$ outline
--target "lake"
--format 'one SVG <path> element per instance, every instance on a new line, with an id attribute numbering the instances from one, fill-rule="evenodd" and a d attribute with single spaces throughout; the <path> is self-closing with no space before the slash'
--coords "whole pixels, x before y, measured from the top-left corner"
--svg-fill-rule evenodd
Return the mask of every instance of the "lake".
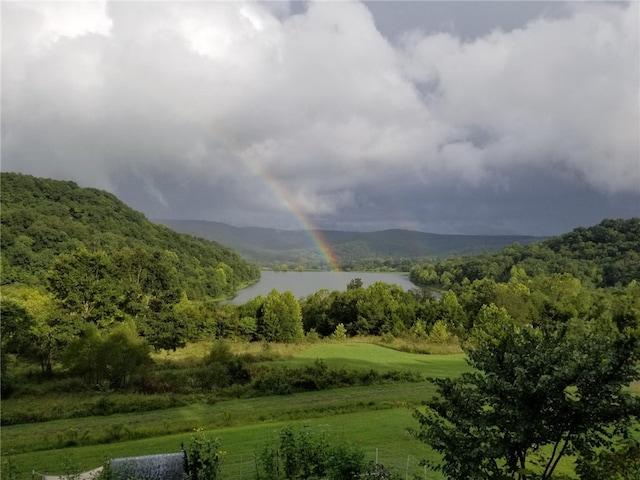
<path id="1" fill-rule="evenodd" d="M 335 272 L 331 271 L 315 272 L 293 272 L 261 271 L 261 278 L 259 282 L 239 291 L 235 298 L 224 303 L 241 305 L 260 294 L 266 295 L 274 288 L 281 292 L 291 290 L 296 298 L 306 296 L 323 289 L 345 291 L 348 283 L 355 278 L 360 278 L 365 287 L 379 281 L 391 284 L 396 284 L 406 290 L 417 288 L 409 279 L 408 274 L 398 273 L 356 272 Z"/>

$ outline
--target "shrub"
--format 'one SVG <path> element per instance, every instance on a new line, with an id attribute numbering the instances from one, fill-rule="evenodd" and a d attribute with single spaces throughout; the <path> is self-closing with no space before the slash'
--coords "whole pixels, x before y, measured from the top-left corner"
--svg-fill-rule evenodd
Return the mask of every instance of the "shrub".
<path id="1" fill-rule="evenodd" d="M 343 442 L 329 442 L 324 432 L 315 432 L 307 425 L 297 429 L 287 425 L 278 432 L 271 443 L 265 444 L 257 459 L 257 478 L 261 480 L 278 480 L 285 479 L 290 480 L 318 478 L 324 478 L 332 480 L 352 479 L 357 478 L 365 471 L 364 454 L 360 449 Z"/>
<path id="2" fill-rule="evenodd" d="M 227 453 L 220 449 L 221 444 L 218 438 L 214 439 L 209 439 L 203 434 L 197 436 L 193 436 L 186 448 L 182 447 L 185 453 L 185 467 L 186 475 L 188 480 L 216 480 L 220 478 L 220 472 L 223 460 Z"/>
<path id="3" fill-rule="evenodd" d="M 306 341 L 310 343 L 315 343 L 319 341 L 320 341 L 320 336 L 316 330 L 312 328 L 305 336 Z"/>
<path id="4" fill-rule="evenodd" d="M 444 344 L 449 340 L 450 336 L 445 322 L 439 319 L 433 326 L 428 336 L 429 342 L 437 344 Z"/>
<path id="5" fill-rule="evenodd" d="M 393 343 L 394 339 L 395 341 L 395 336 L 390 332 L 385 332 L 381 337 L 381 342 L 388 344 Z"/>
<path id="6" fill-rule="evenodd" d="M 346 339 L 346 329 L 343 323 L 339 323 L 336 327 L 333 333 L 332 332 L 331 338 L 337 340 L 342 340 Z"/>
<path id="7" fill-rule="evenodd" d="M 200 382 L 202 389 L 209 389 L 213 386 L 222 388 L 230 386 L 234 384 L 246 384 L 251 380 L 251 376 L 246 364 L 246 360 L 242 357 L 233 354 L 229 344 L 224 341 L 215 341 L 209 354 L 206 358 L 204 367 L 199 374 Z"/>

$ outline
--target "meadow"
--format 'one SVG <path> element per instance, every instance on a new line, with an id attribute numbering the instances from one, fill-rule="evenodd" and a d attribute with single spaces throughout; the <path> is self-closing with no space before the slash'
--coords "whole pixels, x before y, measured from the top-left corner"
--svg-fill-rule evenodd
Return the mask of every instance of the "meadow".
<path id="1" fill-rule="evenodd" d="M 402 352 L 394 348 L 357 339 L 340 342 L 320 342 L 312 344 L 282 345 L 236 344 L 233 349 L 238 353 L 258 355 L 267 348 L 271 356 L 279 359 L 268 363 L 287 367 L 311 365 L 320 359 L 328 365 L 357 370 L 403 370 L 420 373 L 424 381 L 366 385 L 284 395 L 222 400 L 206 395 L 154 395 L 99 393 L 87 397 L 71 393 L 45 397 L 37 395 L 3 401 L 3 420 L 26 409 L 36 418 L 39 411 L 45 417 L 59 413 L 60 419 L 2 426 L 2 479 L 39 479 L 41 474 L 70 474 L 90 470 L 102 465 L 111 458 L 176 452 L 195 435 L 205 434 L 208 438 L 219 438 L 226 454 L 222 472 L 225 479 L 255 479 L 256 455 L 284 425 L 308 425 L 316 431 L 358 446 L 370 461 L 378 461 L 404 478 L 439 479 L 443 477 L 419 465 L 422 460 L 436 458 L 428 447 L 411 436 L 408 430 L 417 426 L 411 412 L 436 392 L 426 377 L 454 377 L 469 369 L 462 353 L 428 355 Z M 164 352 L 156 356 L 156 363 L 187 367 L 192 365 L 209 350 L 210 344 L 192 344 L 175 352 Z M 108 404 L 131 412 L 115 414 L 90 414 L 101 406 L 108 412 Z M 568 473 L 571 469 L 571 459 L 566 459 L 560 471 Z M 640 394 L 640 384 L 634 383 L 630 389 Z"/>
<path id="2" fill-rule="evenodd" d="M 3 478 L 30 478 L 33 471 L 45 474 L 57 474 L 89 470 L 101 465 L 109 458 L 179 451 L 181 442 L 185 442 L 197 431 L 221 439 L 223 448 L 228 454 L 224 465 L 225 478 L 254 478 L 254 453 L 283 425 L 308 423 L 316 428 L 360 446 L 371 461 L 376 459 L 399 472 L 425 475 L 419 461 L 429 455 L 427 447 L 407 434 L 406 429 L 414 425 L 410 410 L 434 394 L 434 387 L 426 381 L 426 376 L 457 376 L 468 368 L 461 353 L 432 355 L 408 353 L 369 343 L 345 341 L 341 342 L 326 342 L 288 347 L 276 346 L 267 347 L 281 359 L 270 364 L 286 366 L 310 365 L 320 359 L 328 365 L 351 369 L 402 370 L 421 373 L 425 381 L 376 384 L 275 396 L 221 400 L 206 396 L 161 396 L 152 400 L 147 396 L 100 394 L 85 399 L 71 393 L 56 396 L 10 399 L 3 403 L 3 419 L 24 408 L 32 411 L 70 410 L 57 420 L 9 425 L 2 428 Z M 85 408 L 86 414 L 73 417 L 73 407 L 128 401 L 132 406 L 147 400 L 149 410 L 107 415 L 91 415 L 91 408 Z M 208 350 L 208 345 L 193 345 L 185 349 L 158 355 L 156 362 L 189 366 Z M 235 345 L 236 352 L 247 353 L 265 346 Z M 428 471 L 429 478 L 438 478 Z"/>

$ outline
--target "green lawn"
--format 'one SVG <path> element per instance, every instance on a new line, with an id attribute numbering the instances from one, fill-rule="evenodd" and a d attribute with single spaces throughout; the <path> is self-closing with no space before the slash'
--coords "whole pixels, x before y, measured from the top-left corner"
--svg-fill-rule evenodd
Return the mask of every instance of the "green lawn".
<path id="1" fill-rule="evenodd" d="M 432 455 L 427 447 L 406 433 L 406 429 L 416 425 L 408 408 L 389 409 L 309 418 L 306 422 L 318 431 L 325 431 L 332 437 L 360 446 L 369 460 L 374 461 L 377 453 L 378 461 L 399 472 L 406 473 L 408 460 L 410 476 L 417 474 L 424 478 L 424 469 L 418 465 L 420 460 Z M 12 455 L 11 461 L 19 478 L 29 478 L 32 470 L 47 474 L 63 473 L 71 467 L 79 472 L 101 466 L 107 458 L 174 452 L 179 451 L 181 442 L 187 442 L 193 433 L 186 433 L 133 441 L 122 442 L 115 444 L 61 449 Z M 274 433 L 286 423 L 300 425 L 303 421 L 294 422 L 266 422 L 234 427 L 227 427 L 203 431 L 208 437 L 220 437 L 222 449 L 227 452 L 224 467 L 224 479 L 254 479 L 255 467 L 254 455 L 265 443 L 270 441 Z M 442 478 L 428 471 L 428 478 Z"/>
<path id="2" fill-rule="evenodd" d="M 220 437 L 223 449 L 228 452 L 223 472 L 226 479 L 252 479 L 255 475 L 254 453 L 283 425 L 307 422 L 314 427 L 362 448 L 370 460 L 377 460 L 404 476 L 437 480 L 441 477 L 419 466 L 419 460 L 433 456 L 427 447 L 406 433 L 406 428 L 418 426 L 411 416 L 411 410 L 433 395 L 435 388 L 426 381 L 414 383 L 401 383 L 353 387 L 291 395 L 206 402 L 207 396 L 197 398 L 199 403 L 138 413 L 84 417 L 2 427 L 2 478 L 29 479 L 32 471 L 49 474 L 58 474 L 88 470 L 101 465 L 110 458 L 179 451 L 181 442 L 187 442 L 194 431 L 202 429 L 209 437 Z M 378 345 L 348 341 L 343 343 L 319 343 L 291 352 L 291 357 L 275 364 L 299 366 L 321 359 L 329 365 L 348 368 L 403 369 L 418 371 L 426 376 L 456 376 L 469 369 L 462 354 L 442 355 L 425 355 L 404 353 Z M 30 398 L 28 408 L 48 408 L 47 399 Z M 3 403 L 3 408 L 19 408 L 20 399 L 12 399 Z M 565 472 L 571 472 L 569 459 L 562 467 Z M 634 384 L 631 390 L 640 394 L 640 384 Z M 70 403 L 75 399 L 72 394 L 63 398 Z M 66 443 L 79 445 L 63 449 Z"/>
<path id="3" fill-rule="evenodd" d="M 321 343 L 310 347 L 298 353 L 294 354 L 292 359 L 280 362 L 285 365 L 298 365 L 311 363 L 317 359 L 321 359 L 331 366 L 354 368 L 372 368 L 378 370 L 407 370 L 423 372 L 425 376 L 443 377 L 441 376 L 457 376 L 464 371 L 471 370 L 465 363 L 464 354 L 436 355 L 415 354 L 402 352 L 389 348 L 377 345 L 365 343 Z"/>
<path id="4" fill-rule="evenodd" d="M 407 460 L 411 469 L 415 469 L 426 448 L 404 432 L 406 428 L 414 423 L 409 409 L 433 395 L 434 387 L 425 381 L 414 383 L 401 383 L 352 387 L 290 395 L 206 402 L 206 397 L 191 405 L 136 413 L 84 417 L 2 427 L 2 454 L 6 473 L 8 460 L 20 478 L 28 478 L 32 470 L 48 474 L 63 473 L 71 468 L 85 470 L 101 465 L 108 458 L 177 451 L 195 429 L 203 429 L 213 436 L 220 436 L 227 454 L 226 478 L 253 478 L 255 449 L 267 441 L 272 432 L 284 424 L 307 421 L 363 448 L 369 457 L 374 461 L 377 447 L 379 461 L 395 468 L 406 468 Z M 312 363 L 319 358 L 333 366 L 382 370 L 410 370 L 423 372 L 425 376 L 455 376 L 468 369 L 462 355 L 424 355 L 404 353 L 373 344 L 344 342 L 340 343 L 321 343 L 293 351 L 291 359 L 275 363 L 296 366 Z M 29 399 L 29 408 L 48 408 L 47 399 Z M 2 407 L 19 408 L 21 399 L 13 399 Z M 63 398 L 72 403 L 74 396 L 70 395 Z"/>
<path id="5" fill-rule="evenodd" d="M 330 412 L 339 413 L 363 410 L 387 409 L 400 405 L 416 405 L 433 394 L 434 388 L 426 382 L 406 383 L 353 387 L 289 395 L 221 401 L 211 405 L 200 403 L 187 406 L 132 414 L 121 414 L 68 419 L 3 427 L 2 432 L 3 451 L 25 452 L 31 450 L 53 448 L 74 440 L 78 443 L 105 443 L 105 438 L 138 438 L 190 431 L 196 428 L 209 428 L 257 423 L 267 421 L 290 420 L 323 416 Z"/>

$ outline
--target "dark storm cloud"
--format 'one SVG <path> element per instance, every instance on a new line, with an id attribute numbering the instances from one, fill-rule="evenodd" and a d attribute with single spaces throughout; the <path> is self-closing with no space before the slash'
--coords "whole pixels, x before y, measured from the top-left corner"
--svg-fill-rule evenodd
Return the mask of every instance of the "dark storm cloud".
<path id="1" fill-rule="evenodd" d="M 601 218 L 640 215 L 638 3 L 474 2 L 258 2 L 168 2 L 12 3 L 2 4 L 2 170 L 75 180 L 82 185 L 108 189 L 152 218 L 200 218 L 243 224 L 298 228 L 303 215 L 325 228 L 364 229 L 399 227 L 455 233 L 559 233 L 577 225 L 597 223 Z"/>
<path id="2" fill-rule="evenodd" d="M 566 16 L 569 10 L 565 4 L 555 1 L 528 1 L 506 2 L 502 0 L 494 1 L 432 1 L 426 6 L 421 1 L 364 1 L 374 16 L 376 25 L 383 34 L 393 40 L 401 36 L 406 32 L 413 29 L 425 32 L 445 32 L 454 34 L 466 42 L 487 34 L 494 30 L 508 31 L 524 27 L 534 19 L 541 17 L 556 18 Z"/>

